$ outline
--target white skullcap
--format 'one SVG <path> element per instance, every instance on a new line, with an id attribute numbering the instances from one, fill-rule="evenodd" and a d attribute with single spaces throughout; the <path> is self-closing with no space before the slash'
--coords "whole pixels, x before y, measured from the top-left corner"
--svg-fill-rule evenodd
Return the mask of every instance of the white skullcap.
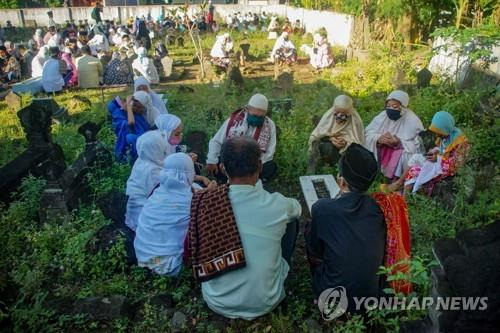
<path id="1" fill-rule="evenodd" d="M 227 33 L 224 33 L 223 37 L 226 39 L 230 38 L 230 34 L 226 32 Z"/>
<path id="2" fill-rule="evenodd" d="M 403 107 L 407 108 L 409 103 L 409 96 L 406 92 L 399 90 L 395 90 L 389 94 L 386 100 L 386 102 L 389 100 L 396 100 L 400 102 Z"/>
<path id="3" fill-rule="evenodd" d="M 280 36 L 285 37 L 289 37 L 289 33 L 285 31 L 281 33 L 283 34 Z"/>
<path id="4" fill-rule="evenodd" d="M 353 108 L 353 102 L 351 98 L 349 96 L 345 95 L 340 95 L 336 97 L 334 101 L 334 107 L 346 110 L 352 110 Z"/>
<path id="5" fill-rule="evenodd" d="M 248 103 L 249 106 L 263 110 L 267 111 L 268 105 L 268 100 L 265 95 L 259 94 L 254 94 L 250 99 Z"/>

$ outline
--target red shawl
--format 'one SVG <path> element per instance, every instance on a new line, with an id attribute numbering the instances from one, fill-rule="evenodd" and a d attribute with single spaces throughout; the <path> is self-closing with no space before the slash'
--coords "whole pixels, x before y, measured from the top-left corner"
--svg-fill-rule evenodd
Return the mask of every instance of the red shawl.
<path id="1" fill-rule="evenodd" d="M 378 192 L 372 195 L 383 212 L 386 223 L 387 229 L 384 266 L 389 267 L 393 266 L 392 274 L 396 274 L 400 272 L 407 274 L 410 269 L 409 261 L 411 248 L 410 243 L 410 234 L 409 221 L 406 201 L 400 194 L 394 193 L 387 194 Z M 404 280 L 394 280 L 389 282 L 390 286 L 397 292 L 401 292 L 405 294 L 410 294 L 412 287 L 410 281 Z M 406 263 L 400 263 L 405 259 Z"/>
<path id="2" fill-rule="evenodd" d="M 244 135 L 248 127 L 246 120 L 246 113 L 245 109 L 240 109 L 233 112 L 230 117 L 227 127 L 226 134 L 226 138 L 228 139 L 235 136 Z M 272 134 L 271 131 L 270 120 L 266 117 L 263 126 L 257 127 L 254 133 L 253 138 L 258 144 L 262 152 L 266 152 Z"/>

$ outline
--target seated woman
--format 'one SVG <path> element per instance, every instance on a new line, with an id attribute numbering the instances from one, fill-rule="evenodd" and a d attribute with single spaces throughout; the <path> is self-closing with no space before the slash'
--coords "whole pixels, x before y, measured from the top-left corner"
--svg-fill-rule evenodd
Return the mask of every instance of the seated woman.
<path id="1" fill-rule="evenodd" d="M 132 66 L 134 73 L 134 79 L 135 79 L 141 76 L 145 77 L 150 83 L 155 84 L 159 83 L 159 76 L 156 68 L 154 64 L 153 60 L 147 57 L 147 49 L 143 47 L 139 47 L 137 50 L 137 58 L 132 62 Z"/>
<path id="2" fill-rule="evenodd" d="M 130 176 L 127 181 L 126 189 L 126 193 L 128 197 L 125 219 L 125 223 L 131 230 L 135 231 L 137 226 L 139 215 L 147 199 L 159 182 L 159 176 L 162 169 L 164 159 L 167 155 L 167 139 L 164 133 L 157 131 L 150 131 L 145 133 L 137 139 L 136 149 L 138 157 L 133 166 Z"/>
<path id="3" fill-rule="evenodd" d="M 190 211 L 192 195 L 192 185 L 194 181 L 195 174 L 193 161 L 189 156 L 183 153 L 175 153 L 165 159 L 163 169 L 160 174 L 160 185 L 153 192 L 146 202 L 139 217 L 134 245 L 139 266 L 149 268 L 158 274 L 174 276 L 178 275 L 182 267 L 184 244 L 190 219 Z"/>
<path id="4" fill-rule="evenodd" d="M 65 84 L 65 85 L 70 87 L 78 85 L 78 74 L 75 63 L 74 58 L 72 53 L 71 44 L 67 44 L 61 56 L 61 59 L 65 62 L 67 67 L 67 71 L 65 75 L 63 77 Z"/>
<path id="5" fill-rule="evenodd" d="M 321 30 L 325 32 L 323 34 L 322 32 L 314 34 L 314 41 L 312 47 L 305 45 L 302 46 L 302 50 L 307 53 L 310 59 L 310 64 L 316 69 L 321 69 L 330 67 L 333 63 L 333 58 L 330 45 L 327 39 L 326 30 Z"/>
<path id="6" fill-rule="evenodd" d="M 132 96 L 128 96 L 124 104 L 118 96 L 108 103 L 108 111 L 112 118 L 112 127 L 117 137 L 115 147 L 115 156 L 118 161 L 125 161 L 128 153 L 130 154 L 130 162 L 133 163 L 137 157 L 137 154 L 135 145 L 137 138 L 154 126 L 154 122 L 160 112 L 152 105 L 151 98 L 148 94 L 142 91 L 137 91 Z"/>
<path id="7" fill-rule="evenodd" d="M 18 60 L 12 55 L 7 52 L 7 48 L 3 44 L 0 48 L 0 81 L 7 83 L 10 82 L 14 82 L 20 79 L 21 75 L 21 67 Z"/>
<path id="8" fill-rule="evenodd" d="M 362 119 L 354 108 L 352 99 L 345 95 L 337 96 L 331 109 L 325 113 L 309 138 L 309 157 L 308 174 L 314 174 L 318 161 L 320 157 L 331 165 L 335 165 L 351 143 L 364 144 L 364 131 Z"/>
<path id="9" fill-rule="evenodd" d="M 233 42 L 228 32 L 224 34 L 217 36 L 215 43 L 210 52 L 211 60 L 212 64 L 216 66 L 225 71 L 227 70 L 231 62 L 229 55 L 233 48 Z"/>
<path id="10" fill-rule="evenodd" d="M 421 152 L 420 142 L 417 135 L 424 129 L 422 123 L 418 116 L 408 108 L 409 98 L 408 93 L 398 90 L 390 93 L 385 102 L 385 110 L 375 117 L 365 129 L 365 145 L 374 155 L 380 165 L 382 174 L 389 179 L 399 178 L 407 167 L 409 159 L 413 154 Z"/>
<path id="11" fill-rule="evenodd" d="M 32 60 L 31 65 L 31 73 L 32 73 L 31 77 L 33 78 L 37 78 L 42 76 L 43 67 L 45 63 L 49 58 L 49 47 L 45 45 L 41 47 L 36 55 Z"/>
<path id="12" fill-rule="evenodd" d="M 289 38 L 289 34 L 287 32 L 283 32 L 276 42 L 271 53 L 270 58 L 274 62 L 278 62 L 279 65 L 284 63 L 288 65 L 297 61 L 297 52 L 293 43 Z"/>
<path id="13" fill-rule="evenodd" d="M 133 81 L 133 77 L 131 71 L 129 71 L 129 66 L 126 60 L 126 50 L 123 49 L 124 52 L 118 53 L 119 52 L 114 52 L 111 60 L 107 65 L 104 71 L 103 80 L 105 85 L 115 85 L 128 84 Z"/>
<path id="14" fill-rule="evenodd" d="M 426 194 L 431 195 L 436 183 L 448 177 L 454 176 L 457 171 L 465 162 L 469 149 L 469 144 L 467 139 L 460 129 L 455 127 L 455 121 L 452 115 L 445 111 L 439 111 L 433 117 L 429 131 L 433 133 L 437 138 L 436 142 L 438 146 L 428 151 L 425 157 L 421 155 L 412 157 L 409 168 L 401 178 L 388 187 L 389 191 L 399 190 L 404 184 L 406 192 L 416 193 L 422 187 Z"/>
<path id="15" fill-rule="evenodd" d="M 152 100 L 153 105 L 159 110 L 160 114 L 168 114 L 168 111 L 166 107 L 166 103 L 167 102 L 162 99 L 162 95 L 158 94 L 153 90 L 151 89 L 149 81 L 148 81 L 145 77 L 141 76 L 134 80 L 134 91 L 142 91 L 147 92 L 150 96 Z"/>

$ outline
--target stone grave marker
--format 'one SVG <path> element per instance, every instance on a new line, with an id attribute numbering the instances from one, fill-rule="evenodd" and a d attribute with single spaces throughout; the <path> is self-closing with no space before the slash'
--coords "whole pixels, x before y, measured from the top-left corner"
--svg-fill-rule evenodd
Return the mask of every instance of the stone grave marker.
<path id="1" fill-rule="evenodd" d="M 322 198 L 335 198 L 341 190 L 332 175 L 313 175 L 311 176 L 303 176 L 299 177 L 300 182 L 302 191 L 307 205 L 310 213 L 313 204 L 317 201 Z"/>
<path id="2" fill-rule="evenodd" d="M 11 110 L 18 110 L 20 109 L 22 105 L 22 101 L 21 97 L 12 91 L 11 91 L 6 95 L 5 100 L 8 106 Z"/>
<path id="3" fill-rule="evenodd" d="M 172 75 L 173 67 L 173 60 L 171 57 L 167 56 L 166 56 L 161 59 L 161 63 L 163 68 L 163 73 L 164 77 L 168 78 L 169 77 Z"/>
<path id="4" fill-rule="evenodd" d="M 277 76 L 277 86 L 281 89 L 285 91 L 287 91 L 291 89 L 293 85 L 293 74 L 289 72 L 283 72 Z"/>

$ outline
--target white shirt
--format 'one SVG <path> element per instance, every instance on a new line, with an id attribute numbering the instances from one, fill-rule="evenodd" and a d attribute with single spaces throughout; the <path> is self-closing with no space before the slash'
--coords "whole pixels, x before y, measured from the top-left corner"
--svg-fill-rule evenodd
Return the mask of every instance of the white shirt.
<path id="1" fill-rule="evenodd" d="M 64 85 L 64 80 L 60 72 L 59 61 L 55 59 L 51 58 L 45 62 L 42 72 L 42 85 L 45 92 L 54 92 L 61 91 Z"/>
<path id="2" fill-rule="evenodd" d="M 222 146 L 222 144 L 227 140 L 226 135 L 229 119 L 227 119 L 219 129 L 209 143 L 209 150 L 206 162 L 209 164 L 215 164 L 219 163 L 219 158 Z M 272 160 L 276 149 L 276 127 L 274 122 L 270 118 L 266 117 L 270 123 L 271 131 L 271 137 L 268 144 L 266 151 L 262 154 L 261 159 L 262 163 L 264 163 Z M 244 136 L 252 138 L 257 128 L 249 125 L 247 131 Z"/>

